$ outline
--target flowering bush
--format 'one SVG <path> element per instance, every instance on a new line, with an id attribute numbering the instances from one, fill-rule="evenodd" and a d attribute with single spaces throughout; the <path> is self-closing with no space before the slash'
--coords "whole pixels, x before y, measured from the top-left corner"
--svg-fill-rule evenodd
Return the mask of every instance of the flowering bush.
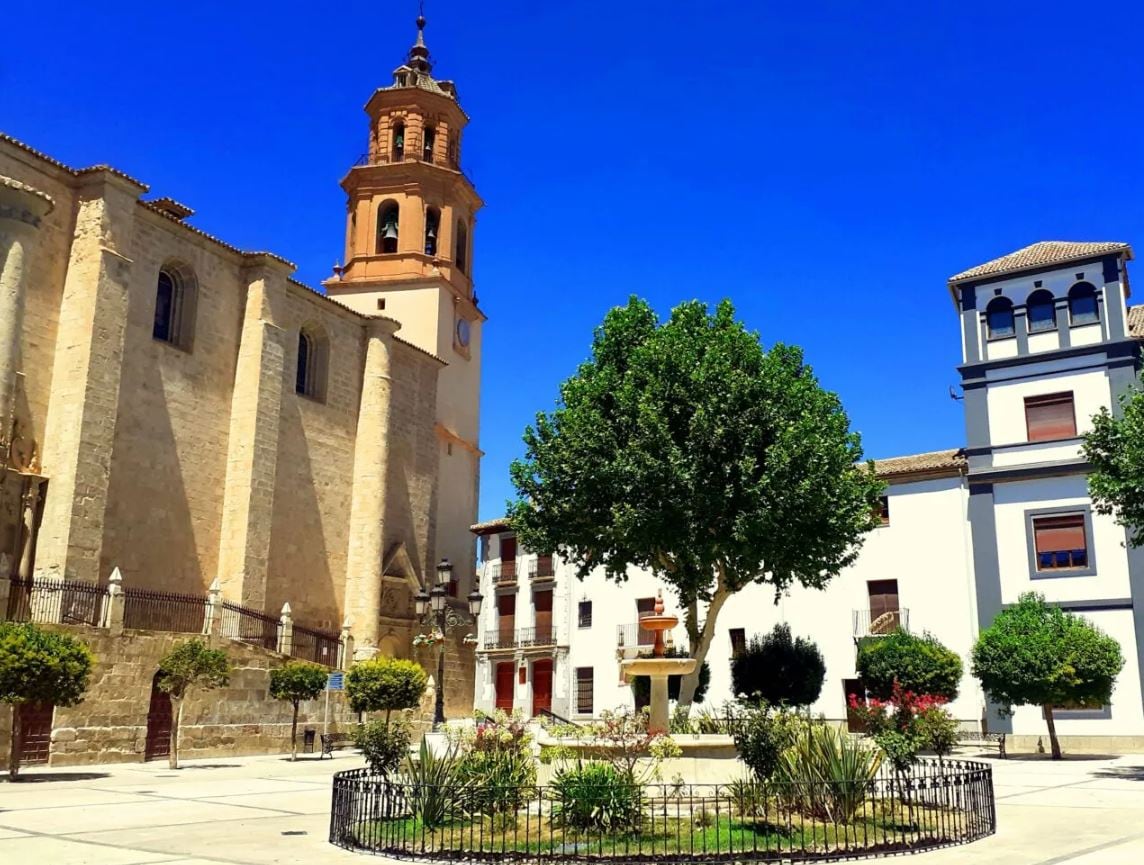
<path id="1" fill-rule="evenodd" d="M 461 807 L 470 813 L 501 814 L 513 812 L 522 806 L 536 780 L 536 766 L 531 753 L 532 738 L 526 728 L 526 722 L 518 711 L 510 715 L 500 710 L 492 715 L 476 712 L 475 725 L 462 727 L 447 727 L 446 734 L 459 755 L 458 782 L 467 786 Z"/>
<path id="2" fill-rule="evenodd" d="M 862 722 L 897 770 L 904 771 L 915 761 L 919 751 L 924 749 L 933 750 L 941 759 L 950 752 L 956 741 L 956 721 L 944 706 L 949 701 L 942 695 L 918 694 L 904 688 L 895 680 L 892 687 L 892 696 L 887 700 L 872 697 L 864 701 L 852 694 L 848 701 L 851 714 Z"/>
<path id="3" fill-rule="evenodd" d="M 637 712 L 622 709 L 613 712 L 604 711 L 599 720 L 587 726 L 547 725 L 548 732 L 564 739 L 578 740 L 575 745 L 562 744 L 543 748 L 541 758 L 545 762 L 588 759 L 609 764 L 629 783 L 638 784 L 658 775 L 662 760 L 682 755 L 682 749 L 669 735 L 648 732 L 648 710 Z"/>

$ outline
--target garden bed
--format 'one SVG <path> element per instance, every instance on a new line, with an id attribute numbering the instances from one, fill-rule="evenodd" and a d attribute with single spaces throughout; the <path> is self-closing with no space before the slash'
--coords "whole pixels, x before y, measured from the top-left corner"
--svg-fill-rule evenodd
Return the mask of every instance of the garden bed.
<path id="1" fill-rule="evenodd" d="M 991 770 L 985 763 L 922 761 L 903 774 L 887 770 L 860 786 L 831 782 L 793 785 L 653 783 L 619 791 L 619 808 L 614 788 L 577 792 L 589 803 L 568 801 L 568 791 L 549 786 L 436 788 L 377 776 L 362 768 L 335 775 L 330 841 L 340 846 L 401 857 L 439 859 L 581 860 L 640 861 L 682 857 L 729 861 L 814 860 L 919 850 L 971 841 L 996 831 Z"/>

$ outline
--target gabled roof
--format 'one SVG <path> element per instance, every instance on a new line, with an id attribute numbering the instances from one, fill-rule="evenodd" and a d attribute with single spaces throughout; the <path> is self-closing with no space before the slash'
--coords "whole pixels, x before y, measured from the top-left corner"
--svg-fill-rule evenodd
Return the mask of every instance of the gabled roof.
<path id="1" fill-rule="evenodd" d="M 992 277 L 1050 265 L 1059 264 L 1115 253 L 1126 252 L 1129 259 L 1133 258 L 1130 244 L 1119 242 L 1089 242 L 1041 241 L 959 273 L 949 278 L 951 284 L 988 276 Z"/>
<path id="2" fill-rule="evenodd" d="M 966 459 L 962 449 L 949 449 L 939 451 L 875 460 L 875 471 L 879 478 L 887 480 L 897 479 L 906 476 L 926 474 L 957 474 L 966 468 Z"/>

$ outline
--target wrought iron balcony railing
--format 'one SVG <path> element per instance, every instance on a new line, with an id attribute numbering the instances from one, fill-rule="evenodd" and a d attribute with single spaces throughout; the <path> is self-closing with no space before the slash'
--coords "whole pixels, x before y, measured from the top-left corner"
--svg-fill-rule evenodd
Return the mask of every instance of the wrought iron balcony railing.
<path id="1" fill-rule="evenodd" d="M 538 556 L 535 561 L 529 563 L 528 568 L 529 578 L 532 580 L 543 580 L 554 579 L 555 574 L 553 562 L 551 554 L 550 555 Z"/>
<path id="2" fill-rule="evenodd" d="M 495 584 L 512 584 L 516 582 L 517 578 L 517 568 L 515 560 L 495 563 L 492 567 L 493 573 L 493 580 Z"/>
<path id="3" fill-rule="evenodd" d="M 556 629 L 551 625 L 543 625 L 512 630 L 507 628 L 487 630 L 482 641 L 482 648 L 486 650 L 518 648 L 530 648 L 550 646 L 555 645 L 557 641 Z"/>
<path id="4" fill-rule="evenodd" d="M 853 633 L 856 638 L 875 636 L 884 636 L 899 630 L 909 630 L 909 609 L 901 609 L 888 611 L 860 609 L 853 611 Z"/>

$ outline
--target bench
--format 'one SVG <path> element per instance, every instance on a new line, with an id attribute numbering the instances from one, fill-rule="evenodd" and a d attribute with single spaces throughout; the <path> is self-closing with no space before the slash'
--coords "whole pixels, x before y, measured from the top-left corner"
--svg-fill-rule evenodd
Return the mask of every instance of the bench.
<path id="1" fill-rule="evenodd" d="M 320 760 L 328 755 L 332 756 L 334 750 L 354 744 L 354 739 L 353 735 L 346 733 L 329 733 L 327 734 L 321 734 L 321 749 Z"/>
<path id="2" fill-rule="evenodd" d="M 1007 758 L 1006 747 L 1006 734 L 964 730 L 957 733 L 957 744 L 991 746 L 998 747 L 999 756 L 1003 759 Z"/>

